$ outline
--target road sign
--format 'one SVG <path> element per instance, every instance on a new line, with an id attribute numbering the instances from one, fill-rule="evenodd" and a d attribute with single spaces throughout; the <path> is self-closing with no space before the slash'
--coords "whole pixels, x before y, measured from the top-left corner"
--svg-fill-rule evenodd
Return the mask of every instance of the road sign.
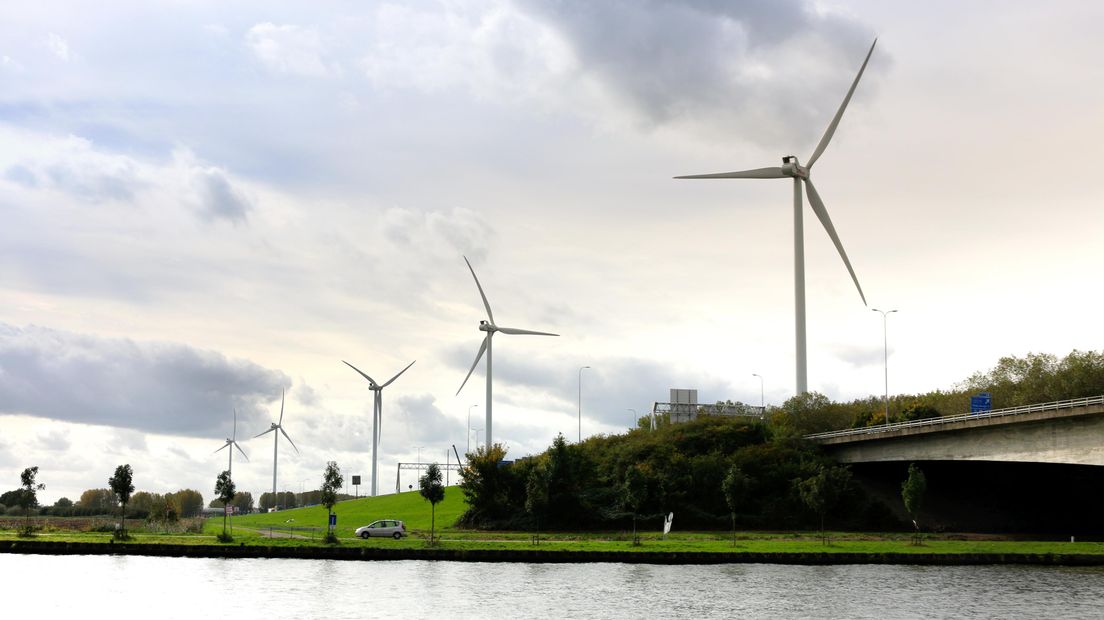
<path id="1" fill-rule="evenodd" d="M 361 476 L 359 475 L 353 475 L 352 478 L 352 485 L 357 486 L 361 484 Z"/>
<path id="2" fill-rule="evenodd" d="M 991 410 L 991 393 L 987 392 L 983 392 L 971 397 L 970 412 L 973 413 L 986 412 Z"/>
<path id="3" fill-rule="evenodd" d="M 337 515 L 335 514 L 330 514 L 329 517 L 329 524 L 331 527 L 335 527 L 337 523 Z"/>

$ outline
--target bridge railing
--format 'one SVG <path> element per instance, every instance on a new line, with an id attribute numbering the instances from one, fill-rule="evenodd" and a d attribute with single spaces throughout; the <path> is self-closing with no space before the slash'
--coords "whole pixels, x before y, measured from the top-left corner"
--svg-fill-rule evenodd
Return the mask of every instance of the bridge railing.
<path id="1" fill-rule="evenodd" d="M 1022 406 L 997 409 L 984 412 L 970 413 L 912 421 L 878 425 L 876 426 L 825 432 L 807 435 L 805 439 L 818 439 L 875 434 L 903 429 L 943 425 L 962 421 L 1019 415 L 1027 413 L 1072 408 L 1100 404 L 1104 404 L 1104 395 L 1088 397 Z"/>

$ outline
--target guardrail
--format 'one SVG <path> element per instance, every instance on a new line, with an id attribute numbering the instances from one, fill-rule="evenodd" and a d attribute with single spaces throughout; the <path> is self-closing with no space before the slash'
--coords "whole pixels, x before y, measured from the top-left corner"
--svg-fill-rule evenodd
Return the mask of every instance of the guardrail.
<path id="1" fill-rule="evenodd" d="M 1099 404 L 1104 404 L 1104 395 L 992 410 L 987 412 L 969 413 L 905 422 L 901 422 L 877 426 L 826 432 L 806 435 L 805 439 L 821 439 L 837 437 L 875 434 L 903 429 L 943 425 L 961 421 L 1011 416 L 1034 412 L 1063 409 Z"/>

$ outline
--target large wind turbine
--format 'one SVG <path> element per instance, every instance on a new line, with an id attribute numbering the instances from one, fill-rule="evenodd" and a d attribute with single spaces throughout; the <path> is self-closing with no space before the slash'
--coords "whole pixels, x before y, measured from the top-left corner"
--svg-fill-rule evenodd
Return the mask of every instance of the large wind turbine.
<path id="1" fill-rule="evenodd" d="M 278 445 L 279 434 L 283 434 L 298 454 L 300 454 L 296 446 L 282 426 L 282 420 L 284 413 L 284 400 L 285 394 L 282 389 L 281 398 L 281 405 L 279 421 L 276 423 L 270 423 L 270 428 L 254 437 L 256 438 L 271 432 L 274 434 L 273 476 L 272 506 L 277 506 L 277 467 Z"/>
<path id="2" fill-rule="evenodd" d="M 376 383 L 372 378 L 351 364 L 343 360 L 343 362 L 367 380 L 370 388 L 374 393 L 373 426 L 372 455 L 371 495 L 376 497 L 378 480 L 377 471 L 378 467 L 377 452 L 381 434 L 382 418 L 382 390 L 393 382 L 415 363 L 416 359 L 389 380 L 381 385 Z"/>
<path id="3" fill-rule="evenodd" d="M 472 366 L 457 392 L 457 396 L 466 383 L 485 352 L 487 357 L 486 384 L 485 427 L 485 445 L 489 448 L 492 444 L 492 338 L 495 332 L 500 332 L 510 335 L 530 335 L 559 336 L 556 334 L 513 328 L 495 326 L 493 315 L 489 303 L 469 261 L 464 257 L 476 283 L 487 313 L 488 321 L 480 321 L 479 330 L 485 332 L 486 334 Z"/>
<path id="4" fill-rule="evenodd" d="M 681 179 L 768 179 L 793 177 L 795 304 L 796 390 L 799 395 L 807 392 L 807 377 L 803 233 L 801 187 L 803 182 L 811 206 L 839 253 L 857 288 L 865 306 L 867 302 L 857 278 L 825 207 L 810 178 L 811 171 L 815 163 L 827 147 L 865 69 L 876 44 L 876 38 L 842 103 L 814 151 L 806 166 L 801 166 L 795 156 L 791 155 L 782 157 L 783 166 L 733 172 L 675 177 Z"/>
<path id="5" fill-rule="evenodd" d="M 227 438 L 224 445 L 215 451 L 214 453 L 230 447 L 238 448 L 237 449 L 248 462 L 248 457 L 236 441 L 236 407 L 234 410 L 234 418 L 233 433 L 231 438 Z M 228 469 L 232 479 L 232 460 L 233 450 L 231 449 L 228 453 Z"/>

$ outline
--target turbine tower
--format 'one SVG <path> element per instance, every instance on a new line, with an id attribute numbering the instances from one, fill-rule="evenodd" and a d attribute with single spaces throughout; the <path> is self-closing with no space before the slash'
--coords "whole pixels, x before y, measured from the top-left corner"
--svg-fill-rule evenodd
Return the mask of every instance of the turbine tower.
<path id="1" fill-rule="evenodd" d="M 274 434 L 273 478 L 272 505 L 277 506 L 277 468 L 278 444 L 279 434 L 283 434 L 298 454 L 300 453 L 297 448 L 282 426 L 282 420 L 284 413 L 284 401 L 285 393 L 282 389 L 281 398 L 281 405 L 279 421 L 276 423 L 271 423 L 270 428 L 254 437 L 255 438 L 260 437 L 270 432 Z"/>
<path id="2" fill-rule="evenodd" d="M 821 198 L 813 185 L 810 175 L 813 166 L 828 145 L 867 65 L 876 44 L 875 39 L 842 103 L 805 166 L 801 166 L 795 156 L 789 155 L 782 158 L 783 166 L 733 172 L 675 177 L 681 179 L 769 179 L 789 177 L 793 179 L 795 304 L 796 390 L 798 395 L 807 392 L 807 374 L 803 232 L 801 187 L 803 183 L 811 207 L 838 251 L 865 305 L 865 296 Z"/>
<path id="3" fill-rule="evenodd" d="M 226 439 L 224 445 L 215 451 L 215 453 L 230 447 L 236 448 L 248 462 L 248 458 L 247 456 L 236 441 L 236 407 L 234 410 L 234 420 L 232 437 Z M 228 469 L 232 479 L 232 462 L 233 448 L 228 453 Z"/>
<path id="4" fill-rule="evenodd" d="M 416 359 L 389 380 L 381 385 L 376 383 L 372 378 L 351 364 L 343 360 L 343 362 L 367 380 L 370 388 L 374 393 L 372 455 L 371 496 L 377 496 L 378 477 L 377 472 L 378 467 L 377 452 L 381 434 L 382 418 L 382 390 L 393 382 L 415 363 Z"/>
<path id="5" fill-rule="evenodd" d="M 495 326 L 492 310 L 468 258 L 463 257 L 474 278 L 486 310 L 488 321 L 481 321 L 478 329 L 486 334 L 472 366 L 457 392 L 457 396 L 466 383 L 485 352 L 487 357 L 486 385 L 485 426 L 485 446 L 489 448 L 492 444 L 492 337 L 494 333 L 499 332 L 510 335 L 528 335 L 559 336 L 558 334 L 504 327 Z"/>

